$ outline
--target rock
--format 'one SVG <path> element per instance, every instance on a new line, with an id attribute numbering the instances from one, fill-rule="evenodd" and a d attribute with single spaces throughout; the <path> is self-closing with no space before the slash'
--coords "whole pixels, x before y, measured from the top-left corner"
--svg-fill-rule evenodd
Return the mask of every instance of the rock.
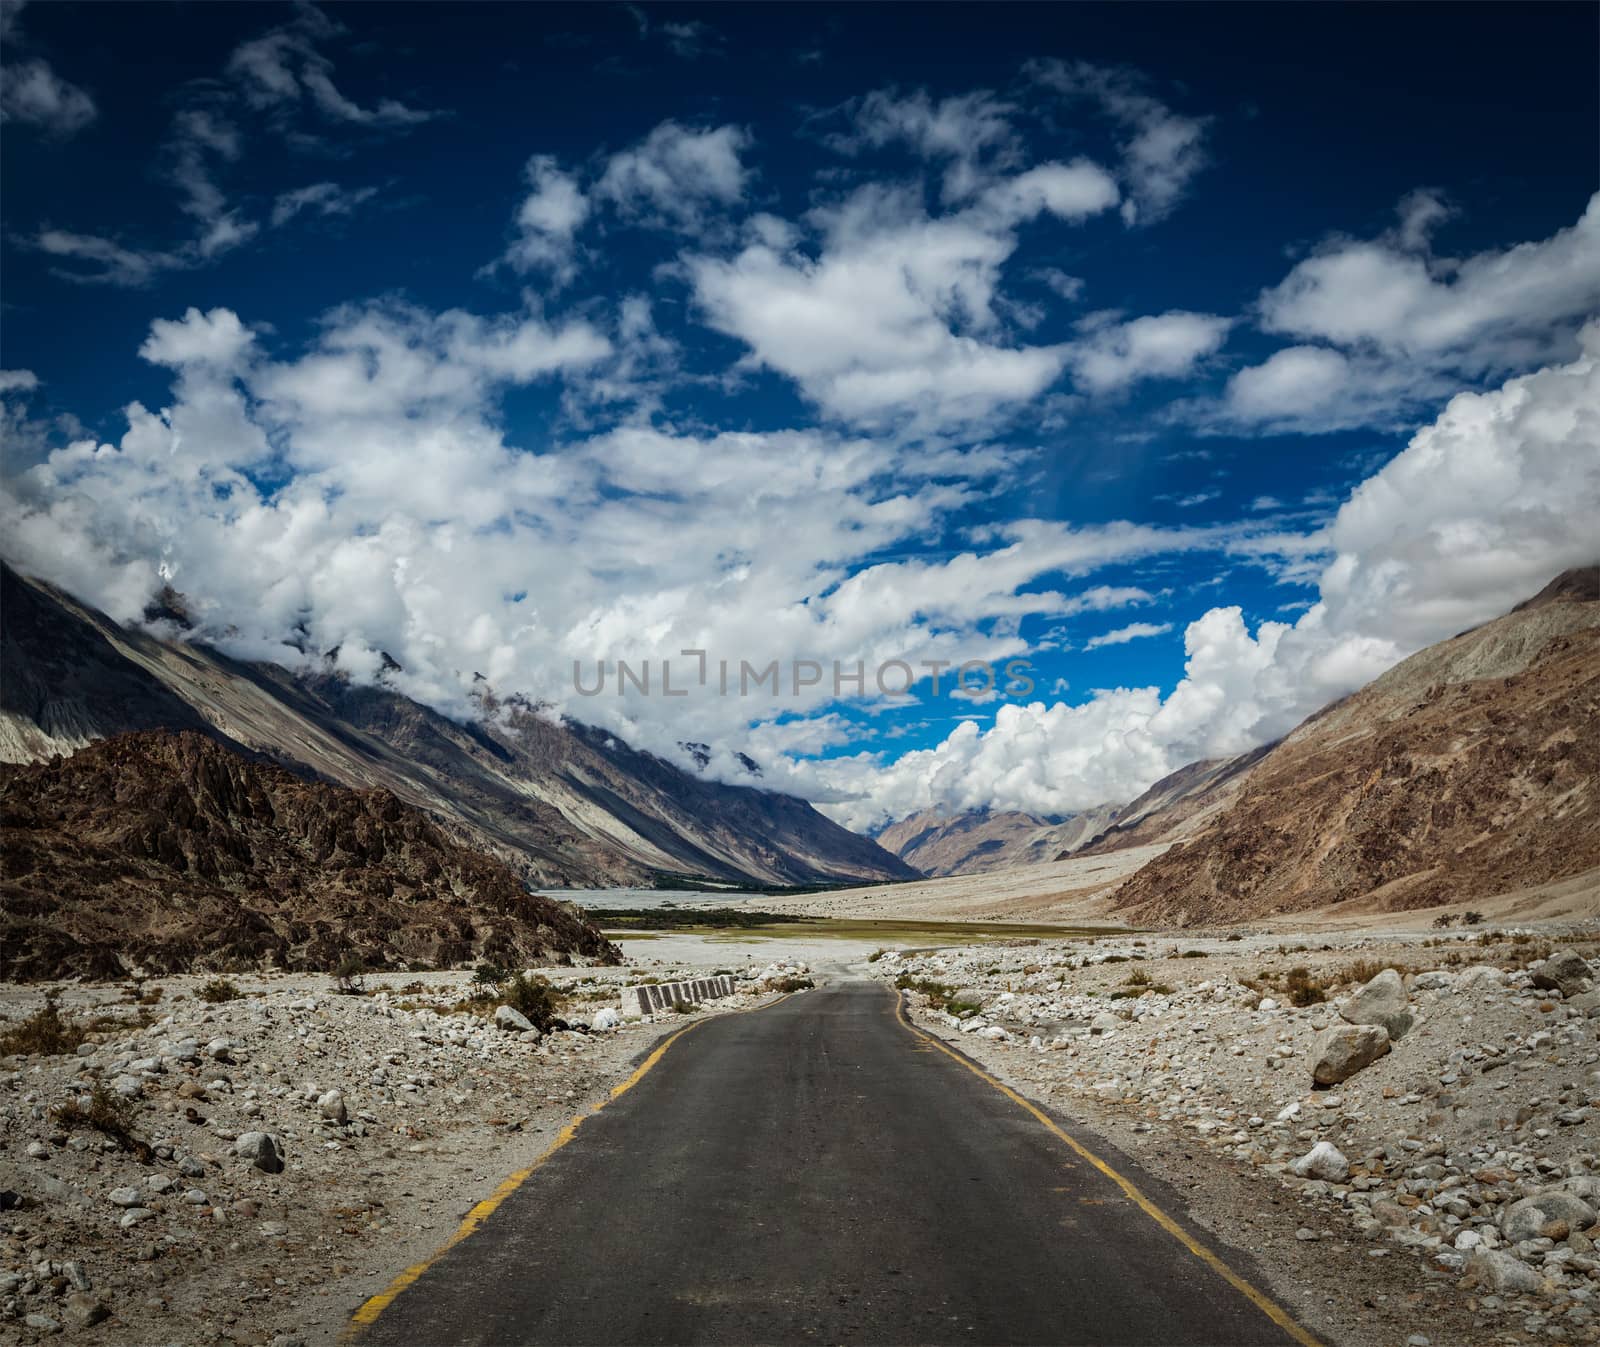
<path id="1" fill-rule="evenodd" d="M 1559 991 L 1563 997 L 1575 996 L 1588 991 L 1592 987 L 1594 974 L 1589 964 L 1573 950 L 1560 951 L 1532 970 L 1532 983 L 1537 988 Z"/>
<path id="2" fill-rule="evenodd" d="M 64 1310 L 66 1321 L 73 1327 L 90 1327 L 103 1321 L 111 1315 L 109 1309 L 92 1295 L 81 1292 L 75 1292 L 67 1298 Z"/>
<path id="3" fill-rule="evenodd" d="M 1538 1292 L 1544 1288 L 1544 1279 L 1536 1272 L 1509 1253 L 1480 1247 L 1472 1252 L 1467 1262 L 1467 1271 L 1480 1285 L 1500 1294 L 1517 1294 Z"/>
<path id="4" fill-rule="evenodd" d="M 127 1229 L 148 1220 L 156 1219 L 157 1214 L 154 1210 L 146 1207 L 136 1206 L 126 1210 L 120 1219 L 119 1223 L 122 1228 Z"/>
<path id="5" fill-rule="evenodd" d="M 1447 991 L 1455 984 L 1455 977 L 1451 973 L 1441 970 L 1435 970 L 1418 974 L 1412 981 L 1412 991 Z"/>
<path id="6" fill-rule="evenodd" d="M 1464 994 L 1474 994 L 1504 987 L 1505 975 L 1499 968 L 1487 965 L 1475 965 L 1464 970 L 1457 978 L 1455 984 L 1456 992 Z"/>
<path id="7" fill-rule="evenodd" d="M 317 1102 L 320 1115 L 327 1120 L 342 1124 L 348 1121 L 348 1113 L 342 1093 L 336 1089 L 330 1089 L 321 1095 Z"/>
<path id="8" fill-rule="evenodd" d="M 27 1153 L 30 1158 L 37 1159 L 48 1158 L 51 1149 L 43 1143 L 35 1141 L 28 1144 Z"/>
<path id="9" fill-rule="evenodd" d="M 1339 1013 L 1344 1020 L 1353 1025 L 1382 1025 L 1391 1040 L 1399 1040 L 1411 1028 L 1415 1018 L 1407 1011 L 1408 998 L 1402 979 L 1395 969 L 1385 969 L 1339 1005 Z"/>
<path id="10" fill-rule="evenodd" d="M 1118 1029 L 1122 1026 L 1123 1021 L 1113 1013 L 1108 1011 L 1097 1014 L 1090 1023 L 1090 1033 L 1097 1035 Z"/>
<path id="11" fill-rule="evenodd" d="M 1348 1177 L 1350 1167 L 1347 1158 L 1330 1142 L 1322 1141 L 1315 1144 L 1311 1150 L 1289 1165 L 1290 1172 L 1299 1177 L 1320 1179 L 1332 1182 L 1342 1182 Z"/>
<path id="12" fill-rule="evenodd" d="M 209 1201 L 208 1195 L 203 1190 L 192 1188 L 185 1191 L 183 1200 L 190 1205 L 201 1206 L 207 1205 Z"/>
<path id="13" fill-rule="evenodd" d="M 135 1187 L 120 1187 L 112 1190 L 107 1194 L 107 1199 L 113 1204 L 121 1207 L 128 1208 L 139 1206 L 142 1200 L 141 1195 Z"/>
<path id="14" fill-rule="evenodd" d="M 143 1084 L 139 1077 L 128 1074 L 122 1074 L 115 1077 L 111 1083 L 111 1087 L 118 1095 L 128 1099 L 136 1099 L 141 1097 L 143 1093 Z"/>
<path id="15" fill-rule="evenodd" d="M 1279 1004 L 1276 1000 L 1270 997 L 1265 997 L 1259 1001 L 1256 1008 L 1261 1011 L 1269 1011 L 1277 1009 Z"/>
<path id="16" fill-rule="evenodd" d="M 1292 1101 L 1277 1112 L 1275 1116 L 1276 1121 L 1282 1122 L 1297 1119 L 1302 1111 L 1300 1101 Z"/>
<path id="17" fill-rule="evenodd" d="M 1374 1062 L 1390 1050 L 1389 1034 L 1382 1025 L 1335 1024 L 1322 1032 L 1313 1045 L 1313 1079 L 1317 1084 L 1326 1086 L 1340 1083 Z"/>
<path id="18" fill-rule="evenodd" d="M 268 1173 L 278 1173 L 284 1170 L 283 1146 L 280 1138 L 271 1133 L 252 1131 L 240 1135 L 234 1145 L 234 1154 L 251 1162 L 256 1168 Z"/>
<path id="19" fill-rule="evenodd" d="M 209 1041 L 205 1047 L 205 1054 L 214 1060 L 221 1062 L 226 1062 L 230 1061 L 234 1045 L 230 1039 L 219 1036 Z"/>
<path id="20" fill-rule="evenodd" d="M 512 1006 L 502 1005 L 495 1010 L 494 1023 L 503 1030 L 519 1033 L 533 1031 L 536 1026 Z"/>
<path id="21" fill-rule="evenodd" d="M 82 1264 L 75 1260 L 68 1260 L 62 1264 L 62 1273 L 68 1280 L 75 1290 L 86 1291 L 93 1289 L 92 1282 L 83 1269 Z"/>
<path id="22" fill-rule="evenodd" d="M 591 1022 L 591 1029 L 598 1031 L 604 1031 L 616 1028 L 620 1022 L 620 1014 L 614 1007 L 604 1007 L 595 1014 Z"/>
<path id="23" fill-rule="evenodd" d="M 989 1025 L 977 1031 L 975 1037 L 996 1041 L 1008 1040 L 1011 1036 L 1003 1027 L 996 1025 Z"/>
<path id="24" fill-rule="evenodd" d="M 23 1321 L 26 1326 L 42 1334 L 54 1334 L 61 1331 L 60 1323 L 46 1315 L 39 1313 L 29 1313 L 24 1317 Z"/>
<path id="25" fill-rule="evenodd" d="M 146 1188 L 158 1194 L 165 1194 L 177 1186 L 176 1180 L 167 1175 L 158 1174 L 150 1176 L 146 1180 Z"/>
<path id="26" fill-rule="evenodd" d="M 1560 1190 L 1551 1190 L 1512 1203 L 1501 1216 L 1500 1231 L 1511 1244 L 1542 1237 L 1563 1238 L 1572 1231 L 1585 1229 L 1597 1221 L 1596 1209 L 1571 1192 Z M 1549 1232 L 1559 1225 L 1567 1227 L 1559 1236 Z"/>

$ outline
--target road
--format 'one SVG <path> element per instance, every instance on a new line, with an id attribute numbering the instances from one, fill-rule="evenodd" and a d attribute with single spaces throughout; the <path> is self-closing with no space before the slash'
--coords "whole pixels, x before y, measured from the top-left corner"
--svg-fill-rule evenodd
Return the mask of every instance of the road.
<path id="1" fill-rule="evenodd" d="M 914 1343 L 1033 1344 L 1303 1344 L 1314 1341 L 1263 1297 L 1245 1259 L 1172 1221 L 1162 1188 L 1119 1154 L 1093 1143 L 1122 1184 L 1049 1128 L 1072 1129 L 1008 1097 L 956 1055 L 901 1022 L 893 993 L 876 984 L 847 983 L 802 994 L 760 1011 L 709 1019 L 686 1034 L 503 1199 L 474 1232 L 447 1249 L 390 1302 L 371 1302 L 350 1332 L 360 1347 L 565 1344 Z"/>

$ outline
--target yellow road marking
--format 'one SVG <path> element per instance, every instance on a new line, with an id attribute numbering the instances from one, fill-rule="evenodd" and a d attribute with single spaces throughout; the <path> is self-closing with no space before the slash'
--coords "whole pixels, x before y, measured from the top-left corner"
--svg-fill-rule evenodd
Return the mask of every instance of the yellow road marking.
<path id="1" fill-rule="evenodd" d="M 529 1166 L 512 1174 L 500 1183 L 489 1197 L 476 1204 L 449 1238 L 427 1258 L 405 1269 L 381 1292 L 371 1297 L 358 1308 L 338 1341 L 350 1344 L 387 1309 L 392 1302 L 450 1250 L 477 1230 L 490 1215 L 524 1182 L 572 1140 L 582 1123 L 635 1086 L 661 1059 L 676 1041 L 717 1016 L 697 1021 L 674 1033 L 655 1048 L 626 1080 L 613 1087 L 608 1097 L 587 1112 L 573 1117 L 562 1127 L 549 1147 Z M 792 993 L 750 1010 L 762 1010 L 788 999 Z"/>
<path id="2" fill-rule="evenodd" d="M 1164 1212 L 1134 1184 L 1061 1128 L 1037 1106 L 934 1036 L 914 1026 L 905 1017 L 903 993 L 897 992 L 896 1017 L 909 1032 L 938 1049 L 1028 1112 L 1051 1133 L 1115 1183 L 1123 1193 L 1163 1229 L 1249 1300 L 1302 1347 L 1322 1347 L 1320 1341 L 1295 1321 L 1289 1313 L 1231 1269 L 1217 1254 L 1194 1238 L 1175 1220 Z"/>

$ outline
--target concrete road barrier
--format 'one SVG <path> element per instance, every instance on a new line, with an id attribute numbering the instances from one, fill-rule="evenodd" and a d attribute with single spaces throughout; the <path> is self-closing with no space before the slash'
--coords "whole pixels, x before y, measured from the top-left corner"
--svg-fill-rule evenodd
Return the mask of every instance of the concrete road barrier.
<path id="1" fill-rule="evenodd" d="M 730 995 L 736 989 L 733 976 L 724 974 L 668 983 L 646 984 L 624 988 L 621 993 L 621 1011 L 625 1018 L 637 1018 L 667 1009 L 677 1004 L 697 1003 Z"/>

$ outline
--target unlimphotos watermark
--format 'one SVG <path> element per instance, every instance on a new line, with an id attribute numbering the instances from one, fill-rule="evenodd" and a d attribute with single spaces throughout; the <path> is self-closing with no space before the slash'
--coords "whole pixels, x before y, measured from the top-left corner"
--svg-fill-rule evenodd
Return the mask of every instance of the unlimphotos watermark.
<path id="1" fill-rule="evenodd" d="M 897 658 L 870 664 L 865 659 L 852 662 L 797 658 L 754 663 L 746 659 L 712 659 L 704 649 L 684 649 L 676 666 L 671 658 L 630 660 L 595 660 L 586 677 L 585 661 L 573 660 L 573 689 L 579 696 L 628 695 L 687 697 L 694 688 L 706 689 L 721 697 L 800 697 L 816 691 L 831 692 L 832 697 L 906 697 L 924 679 L 930 680 L 932 696 L 941 696 L 943 679 L 950 679 L 947 694 L 968 699 L 1022 698 L 1034 691 L 1031 662 L 1012 658 L 999 667 L 987 661 L 902 660 Z"/>

